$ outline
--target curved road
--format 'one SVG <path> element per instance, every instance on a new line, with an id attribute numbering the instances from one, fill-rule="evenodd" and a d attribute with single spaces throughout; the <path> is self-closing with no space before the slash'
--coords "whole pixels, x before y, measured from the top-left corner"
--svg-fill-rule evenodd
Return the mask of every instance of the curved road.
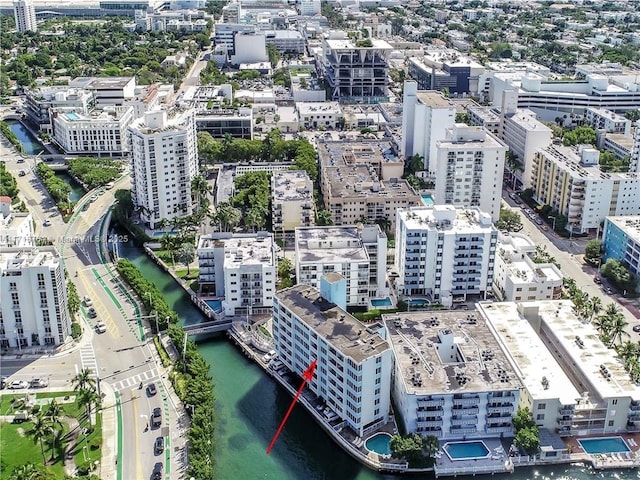
<path id="1" fill-rule="evenodd" d="M 118 480 L 150 478 L 155 462 L 164 462 L 165 478 L 179 478 L 175 471 L 176 460 L 172 458 L 171 431 L 178 431 L 178 416 L 170 398 L 170 393 L 161 377 L 165 372 L 156 362 L 150 335 L 146 335 L 134 297 L 120 281 L 113 267 L 102 258 L 101 245 L 107 234 L 106 214 L 114 201 L 114 193 L 119 188 L 129 188 L 130 180 L 128 176 L 121 178 L 113 189 L 90 192 L 79 201 L 74 214 L 68 224 L 64 223 L 51 199 L 33 171 L 34 161 L 31 157 L 18 164 L 19 155 L 1 138 L 0 155 L 5 160 L 7 168 L 16 177 L 21 196 L 34 217 L 36 236 L 46 238 L 57 246 L 66 268 L 77 287 L 80 297 L 89 296 L 98 314 L 96 319 L 89 319 L 83 305 L 80 320 L 91 342 L 83 346 L 66 368 L 62 368 L 60 359 L 42 359 L 11 363 L 7 373 L 24 375 L 23 371 L 29 364 L 28 378 L 49 378 L 52 385 L 69 386 L 70 379 L 79 368 L 89 368 L 95 371 L 103 391 L 113 391 L 117 402 L 116 411 L 117 431 L 110 424 L 102 426 L 106 435 L 117 435 L 112 468 L 103 468 L 101 479 L 113 478 Z M 144 429 L 154 407 L 161 407 L 164 422 L 159 429 Z M 154 442 L 159 435 L 165 438 L 164 454 L 154 455 Z M 158 394 L 152 397 L 139 388 L 141 381 L 145 387 L 152 382 L 156 383 Z M 97 320 L 107 325 L 107 332 L 99 335 L 94 329 Z M 54 373 L 49 375 L 39 374 L 43 367 Z M 28 171 L 24 177 L 17 174 L 20 170 Z M 50 226 L 43 226 L 45 218 L 51 222 Z"/>

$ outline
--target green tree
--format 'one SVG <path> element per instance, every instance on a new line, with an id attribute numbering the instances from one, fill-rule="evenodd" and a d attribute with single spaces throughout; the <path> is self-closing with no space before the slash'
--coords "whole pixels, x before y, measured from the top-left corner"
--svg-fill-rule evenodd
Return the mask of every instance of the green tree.
<path id="1" fill-rule="evenodd" d="M 632 110 L 627 110 L 625 113 L 625 117 L 633 122 L 640 120 L 640 110 L 636 109 L 630 109 Z"/>
<path id="2" fill-rule="evenodd" d="M 538 452 L 540 445 L 539 432 L 538 428 L 534 426 L 533 428 L 527 428 L 519 430 L 516 434 L 515 439 L 515 445 L 522 449 L 529 455 L 534 455 Z"/>
<path id="3" fill-rule="evenodd" d="M 274 70 L 277 66 L 280 60 L 281 55 L 280 53 L 274 44 L 271 44 L 267 45 L 267 54 L 271 65 Z"/>
<path id="4" fill-rule="evenodd" d="M 602 275 L 610 280 L 619 288 L 630 293 L 635 291 L 637 284 L 637 280 L 631 273 L 627 267 L 620 261 L 616 259 L 610 258 L 601 268 Z"/>
<path id="5" fill-rule="evenodd" d="M 499 220 L 496 225 L 499 230 L 507 232 L 516 232 L 521 231 L 523 227 L 520 215 L 516 212 L 506 208 L 501 208 L 500 213 Z"/>
<path id="6" fill-rule="evenodd" d="M 195 257 L 195 248 L 193 244 L 189 243 L 183 243 L 178 250 L 177 255 L 179 261 L 184 264 L 187 268 L 187 276 L 191 275 L 190 274 L 190 264 L 194 261 Z"/>
<path id="7" fill-rule="evenodd" d="M 422 466 L 426 460 L 423 451 L 425 444 L 425 438 L 419 434 L 415 433 L 414 434 L 402 435 L 394 435 L 391 439 L 391 448 L 393 456 L 397 458 L 404 458 L 409 464 L 409 466 L 414 467 Z"/>
<path id="8" fill-rule="evenodd" d="M 83 389 L 79 391 L 77 400 L 79 405 L 80 406 L 85 408 L 85 414 L 88 420 L 89 424 L 89 430 L 93 429 L 92 423 L 91 416 L 94 406 L 97 408 L 101 403 L 102 398 L 95 390 L 91 389 Z"/>
<path id="9" fill-rule="evenodd" d="M 581 144 L 585 144 L 594 145 L 596 142 L 596 131 L 592 127 L 586 126 L 579 126 L 572 130 L 566 131 L 563 136 L 562 141 L 565 146 L 573 146 Z"/>
<path id="10" fill-rule="evenodd" d="M 287 288 L 293 285 L 292 277 L 293 271 L 292 265 L 290 260 L 286 258 L 281 258 L 278 262 L 278 275 L 281 289 Z"/>
<path id="11" fill-rule="evenodd" d="M 96 380 L 92 376 L 92 371 L 88 368 L 84 368 L 77 374 L 73 377 L 71 381 L 74 389 L 74 391 L 89 390 L 96 390 Z"/>
<path id="12" fill-rule="evenodd" d="M 513 426 L 516 431 L 526 428 L 530 428 L 535 427 L 535 423 L 533 419 L 531 411 L 526 407 L 524 408 L 519 408 L 513 418 Z"/>
<path id="13" fill-rule="evenodd" d="M 333 225 L 333 219 L 331 214 L 332 213 L 326 210 L 322 209 L 317 211 L 316 216 L 316 225 L 321 226 L 326 226 Z"/>
<path id="14" fill-rule="evenodd" d="M 596 265 L 600 263 L 603 247 L 603 245 L 601 241 L 595 239 L 587 242 L 585 246 L 585 261 L 592 265 Z"/>
<path id="15" fill-rule="evenodd" d="M 34 442 L 38 442 L 40 446 L 43 463 L 43 465 L 46 465 L 46 460 L 44 450 L 44 440 L 47 439 L 51 432 L 51 426 L 47 419 L 44 416 L 43 412 L 39 411 L 35 416 L 33 420 L 32 428 L 27 433 L 33 438 Z"/>
<path id="16" fill-rule="evenodd" d="M 30 462 L 23 465 L 16 467 L 8 478 L 8 480 L 51 480 L 55 479 L 55 475 L 50 471 L 41 468 Z"/>

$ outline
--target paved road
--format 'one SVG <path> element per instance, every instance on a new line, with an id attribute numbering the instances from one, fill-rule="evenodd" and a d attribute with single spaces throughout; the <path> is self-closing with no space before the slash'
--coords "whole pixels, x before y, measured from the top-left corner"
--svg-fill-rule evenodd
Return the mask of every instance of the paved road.
<path id="1" fill-rule="evenodd" d="M 80 316 L 85 332 L 82 345 L 66 356 L 2 360 L 2 374 L 14 379 L 48 378 L 50 384 L 49 389 L 71 388 L 70 380 L 81 368 L 88 368 L 95 372 L 102 386 L 106 383 L 120 397 L 122 415 L 116 418 L 118 428 L 122 430 L 122 444 L 116 447 L 111 468 L 103 470 L 103 479 L 150 478 L 154 464 L 162 459 L 165 466 L 166 478 L 179 478 L 175 473 L 176 461 L 171 459 L 171 432 L 166 425 L 172 424 L 172 430 L 178 431 L 178 415 L 160 378 L 161 370 L 156 364 L 154 354 L 141 327 L 130 295 L 116 278 L 111 267 L 104 265 L 99 251 L 103 216 L 114 201 L 113 195 L 118 188 L 129 188 L 130 182 L 128 177 L 121 179 L 112 190 L 102 191 L 84 212 L 82 208 L 93 192 L 79 202 L 77 213 L 66 225 L 33 171 L 33 158 L 18 164 L 19 157 L 6 143 L 0 144 L 0 154 L 17 180 L 21 195 L 35 219 L 37 236 L 49 238 L 58 247 L 66 268 L 77 287 L 80 296 L 89 295 L 98 314 L 97 319 L 89 319 L 83 306 Z M 163 428 L 144 431 L 151 410 L 159 406 L 163 412 Z M 164 435 L 167 446 L 162 457 L 153 455 L 153 445 L 158 435 Z M 138 389 L 141 381 L 144 387 L 152 382 L 157 382 L 158 394 L 148 398 L 144 390 Z M 98 319 L 106 324 L 108 331 L 100 335 L 93 329 Z M 105 431 L 115 434 L 112 426 L 105 425 Z M 52 222 L 47 228 L 43 226 L 44 218 Z M 19 170 L 27 170 L 27 175 L 19 177 Z"/>
<path id="2" fill-rule="evenodd" d="M 594 281 L 595 269 L 583 263 L 581 255 L 584 251 L 584 246 L 588 240 L 583 238 L 570 240 L 558 236 L 550 231 L 544 232 L 532 221 L 526 216 L 520 207 L 510 202 L 509 207 L 521 213 L 521 217 L 524 228 L 520 233 L 527 235 L 537 244 L 546 246 L 548 252 L 560 263 L 562 273 L 566 276 L 574 279 L 577 286 L 591 297 L 596 296 L 600 298 L 604 309 L 609 304 L 613 303 L 620 307 L 628 323 L 627 331 L 632 341 L 640 341 L 640 334 L 632 331 L 633 325 L 638 324 L 639 320 L 614 296 L 607 295 Z"/>

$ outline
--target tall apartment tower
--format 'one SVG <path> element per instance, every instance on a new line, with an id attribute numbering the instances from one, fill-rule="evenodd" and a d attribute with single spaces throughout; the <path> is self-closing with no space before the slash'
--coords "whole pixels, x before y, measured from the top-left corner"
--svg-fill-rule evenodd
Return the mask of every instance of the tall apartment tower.
<path id="1" fill-rule="evenodd" d="M 457 208 L 451 205 L 434 205 L 407 209 L 397 209 L 396 234 L 395 267 L 398 273 L 396 281 L 396 290 L 398 295 L 404 297 L 426 296 L 433 302 L 438 302 L 450 307 L 455 298 L 465 298 L 469 295 L 485 295 L 491 291 L 494 273 L 494 261 L 498 232 L 493 225 L 490 216 L 476 208 Z"/>
<path id="2" fill-rule="evenodd" d="M 424 168 L 429 171 L 430 175 L 434 176 L 437 169 L 435 159 L 437 141 L 445 138 L 447 129 L 453 128 L 455 121 L 455 108 L 451 101 L 436 91 L 418 91 L 416 81 L 405 81 L 404 86 L 402 136 L 402 153 L 406 158 L 418 154 L 424 158 Z"/>
<path id="3" fill-rule="evenodd" d="M 131 141 L 132 163 L 132 197 L 134 205 L 140 209 L 142 219 L 153 229 L 163 219 L 170 220 L 175 217 L 181 217 L 192 213 L 191 182 L 198 172 L 195 116 L 193 109 L 176 113 L 171 119 L 165 110 L 155 110 L 136 120 L 129 126 Z"/>
<path id="4" fill-rule="evenodd" d="M 13 247 L 3 248 L 0 254 L 0 336 L 0 347 L 4 349 L 9 347 L 18 348 L 41 345 L 60 345 L 71 335 L 71 320 L 68 309 L 64 270 L 58 253 L 53 246 L 34 248 Z"/>
<path id="5" fill-rule="evenodd" d="M 37 31 L 35 10 L 31 0 L 14 0 L 13 7 L 14 5 L 14 14 L 17 30 L 19 33 L 27 31 Z"/>
<path id="6" fill-rule="evenodd" d="M 435 195 L 438 203 L 466 207 L 478 207 L 484 212 L 489 213 L 495 222 L 499 217 L 505 157 L 508 147 L 495 137 L 480 127 L 471 127 L 464 124 L 455 124 L 454 128 L 447 130 L 446 139 L 437 142 L 435 162 L 439 165 L 436 172 Z"/>

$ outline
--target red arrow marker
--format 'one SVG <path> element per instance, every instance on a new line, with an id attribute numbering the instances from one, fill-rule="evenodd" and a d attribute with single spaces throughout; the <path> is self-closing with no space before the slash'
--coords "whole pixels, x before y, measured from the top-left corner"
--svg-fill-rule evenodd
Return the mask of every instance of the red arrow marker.
<path id="1" fill-rule="evenodd" d="M 317 360 L 313 360 L 306 370 L 302 373 L 303 381 L 297 392 L 284 417 L 276 432 L 269 445 L 266 451 L 267 456 L 270 453 L 287 421 L 305 386 L 307 382 L 312 381 L 315 370 L 317 364 Z"/>

